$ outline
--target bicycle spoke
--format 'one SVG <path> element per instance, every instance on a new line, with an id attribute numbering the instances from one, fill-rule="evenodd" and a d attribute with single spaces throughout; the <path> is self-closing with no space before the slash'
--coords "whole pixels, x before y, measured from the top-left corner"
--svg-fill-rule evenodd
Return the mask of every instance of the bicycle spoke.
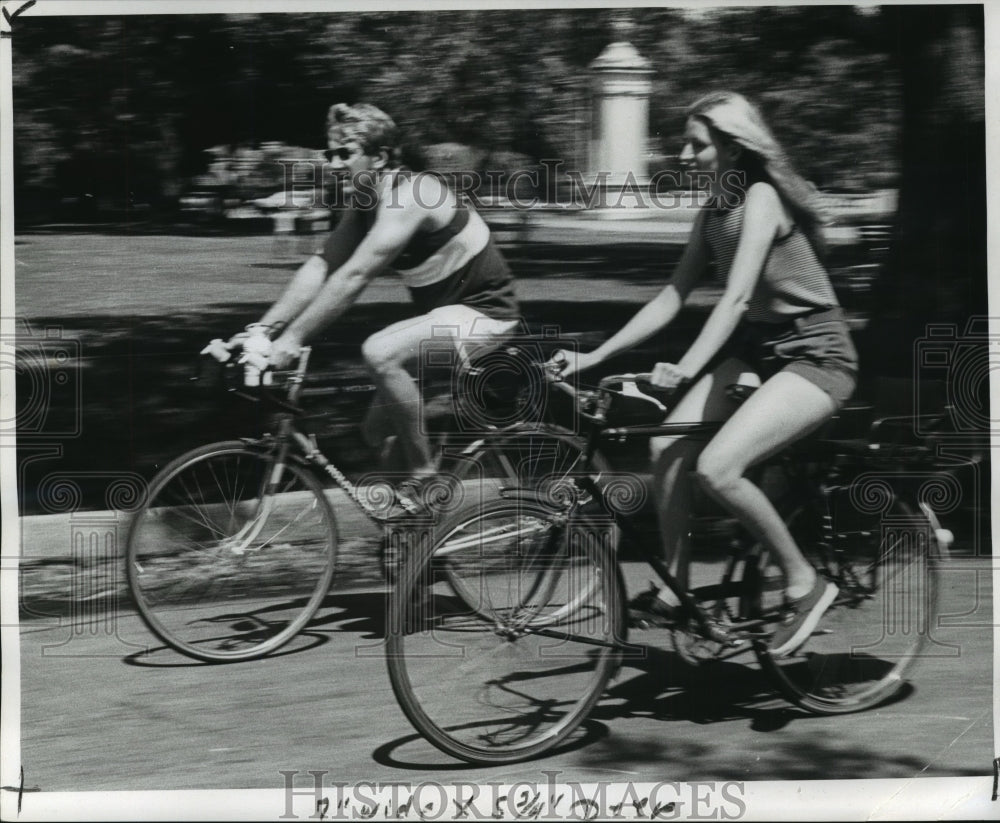
<path id="1" fill-rule="evenodd" d="M 232 530 L 232 524 L 235 518 L 235 498 L 232 502 L 227 495 L 225 489 L 229 487 L 227 482 L 225 487 L 220 483 L 214 464 L 208 463 L 207 468 L 212 477 L 219 492 L 217 499 L 227 506 L 230 515 L 228 528 Z M 227 468 L 227 464 L 223 468 Z"/>
<path id="2" fill-rule="evenodd" d="M 236 443 L 203 449 L 170 465 L 152 482 L 145 508 L 137 514 L 129 534 L 127 567 L 133 596 L 147 625 L 168 644 L 189 655 L 210 660 L 244 659 L 264 654 L 293 638 L 319 606 L 330 584 L 335 560 L 336 529 L 321 485 L 301 468 L 285 465 L 280 478 L 274 477 L 274 460 Z M 268 484 L 276 493 L 261 495 Z"/>
<path id="3" fill-rule="evenodd" d="M 775 659 L 766 654 L 760 659 L 785 694 L 813 712 L 832 714 L 869 708 L 892 697 L 904 683 L 906 674 L 926 650 L 937 601 L 936 539 L 933 526 L 915 509 L 896 499 L 889 510 L 878 515 L 879 522 L 854 530 L 842 530 L 826 556 L 812 556 L 812 563 L 840 588 L 837 597 L 803 647 L 785 659 Z M 772 615 L 777 617 L 777 604 L 772 596 L 770 605 Z"/>
<path id="4" fill-rule="evenodd" d="M 202 507 L 205 496 L 200 487 L 199 478 L 195 474 L 191 482 L 195 483 L 198 488 L 198 492 L 193 492 L 189 486 L 189 481 L 185 478 L 180 478 L 178 482 L 181 488 L 177 491 L 169 493 L 176 499 L 178 505 L 183 505 L 186 510 L 194 509 L 196 514 L 200 516 L 199 523 L 220 537 L 226 533 L 208 514 Z M 189 501 L 184 504 L 180 501 Z"/>

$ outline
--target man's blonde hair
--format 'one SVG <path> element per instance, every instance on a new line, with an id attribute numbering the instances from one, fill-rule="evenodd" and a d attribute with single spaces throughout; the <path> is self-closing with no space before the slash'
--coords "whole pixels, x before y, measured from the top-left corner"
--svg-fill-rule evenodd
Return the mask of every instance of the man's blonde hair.
<path id="1" fill-rule="evenodd" d="M 371 104 L 361 103 L 351 106 L 341 102 L 330 107 L 327 117 L 327 134 L 329 142 L 338 143 L 357 142 L 367 154 L 373 155 L 383 150 L 387 152 L 390 165 L 397 165 L 400 152 L 398 130 L 394 121 L 383 111 Z"/>

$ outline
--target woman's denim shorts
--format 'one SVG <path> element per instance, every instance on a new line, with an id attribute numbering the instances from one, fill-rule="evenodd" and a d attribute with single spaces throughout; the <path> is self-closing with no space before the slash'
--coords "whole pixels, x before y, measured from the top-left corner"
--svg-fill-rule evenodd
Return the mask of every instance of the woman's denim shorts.
<path id="1" fill-rule="evenodd" d="M 777 324 L 744 322 L 737 329 L 725 350 L 725 355 L 737 357 L 755 368 L 762 381 L 782 371 L 789 371 L 800 375 L 828 393 L 840 408 L 853 393 L 857 384 L 858 356 L 850 336 L 849 328 L 839 306 L 792 318 L 787 322 Z"/>

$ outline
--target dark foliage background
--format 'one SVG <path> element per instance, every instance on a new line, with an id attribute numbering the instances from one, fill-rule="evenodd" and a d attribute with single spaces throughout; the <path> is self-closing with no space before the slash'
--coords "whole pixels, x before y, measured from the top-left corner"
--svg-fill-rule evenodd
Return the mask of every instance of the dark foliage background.
<path id="1" fill-rule="evenodd" d="M 63 198 L 86 195 L 113 204 L 162 203 L 179 194 L 193 175 L 205 170 L 209 147 L 256 147 L 269 140 L 304 147 L 323 147 L 325 110 L 333 101 L 375 101 L 398 119 L 417 163 L 428 146 L 452 142 L 476 148 L 486 157 L 511 152 L 529 159 L 561 158 L 569 169 L 585 165 L 590 63 L 615 36 L 611 10 L 522 10 L 449 12 L 20 18 L 14 45 L 16 128 L 16 182 L 21 206 L 47 207 Z M 878 187 L 895 182 L 902 107 L 898 33 L 886 14 L 843 6 L 691 10 L 635 9 L 628 37 L 655 69 L 651 111 L 651 157 L 677 153 L 684 106 L 709 89 L 734 88 L 758 100 L 806 174 L 825 187 Z"/>

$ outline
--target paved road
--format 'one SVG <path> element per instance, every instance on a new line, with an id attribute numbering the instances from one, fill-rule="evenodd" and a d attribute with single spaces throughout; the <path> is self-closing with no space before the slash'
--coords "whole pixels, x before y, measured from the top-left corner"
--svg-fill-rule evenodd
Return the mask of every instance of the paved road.
<path id="1" fill-rule="evenodd" d="M 961 657 L 924 659 L 905 698 L 878 710 L 836 718 L 809 717 L 773 696 L 749 656 L 711 668 L 692 669 L 654 644 L 643 668 L 624 668 L 595 712 L 580 746 L 536 762 L 495 768 L 468 767 L 455 763 L 415 735 L 393 699 L 381 654 L 386 595 L 374 588 L 331 594 L 309 630 L 286 651 L 265 660 L 222 666 L 197 664 L 157 645 L 135 616 L 125 611 L 92 621 L 26 622 L 21 629 L 22 758 L 26 783 L 48 791 L 106 789 L 281 788 L 280 770 L 328 769 L 342 781 L 544 781 L 542 770 L 558 769 L 562 779 L 579 781 L 742 780 L 902 777 L 987 774 L 992 756 L 992 604 L 987 561 L 960 561 L 945 575 L 942 614 L 961 615 L 935 631 L 938 640 L 960 644 Z M 645 569 L 632 563 L 626 569 L 630 589 L 643 585 Z M 646 632 L 635 639 L 669 646 L 660 632 Z"/>

